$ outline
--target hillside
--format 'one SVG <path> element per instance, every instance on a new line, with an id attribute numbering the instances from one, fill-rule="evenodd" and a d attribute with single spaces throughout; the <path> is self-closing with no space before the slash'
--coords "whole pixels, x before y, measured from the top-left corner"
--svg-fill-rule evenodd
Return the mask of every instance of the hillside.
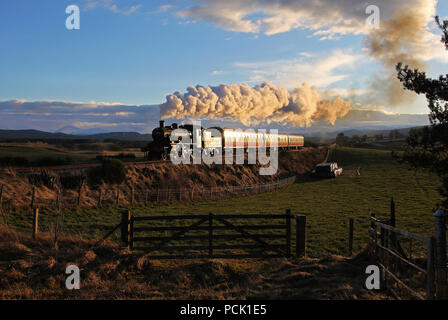
<path id="1" fill-rule="evenodd" d="M 129 202 L 131 187 L 135 190 L 135 198 L 143 199 L 148 191 L 156 192 L 160 189 L 170 189 L 175 190 L 184 189 L 189 190 L 233 186 L 253 185 L 270 182 L 295 175 L 302 175 L 312 170 L 316 164 L 324 160 L 327 152 L 325 148 L 316 149 L 308 148 L 298 152 L 280 153 L 279 166 L 277 174 L 270 176 L 259 176 L 260 165 L 174 165 L 170 163 L 142 165 L 132 165 L 128 166 L 126 182 L 120 186 L 120 198 L 125 203 Z M 33 185 L 29 176 L 16 174 L 15 170 L 10 170 L 0 175 L 0 185 L 4 184 L 3 200 L 12 207 L 25 207 L 31 202 Z M 31 176 L 38 181 L 41 179 L 55 181 L 55 183 L 47 184 L 39 184 L 36 189 L 36 202 L 54 205 L 57 198 L 58 188 L 58 182 L 62 179 L 77 179 L 82 176 L 86 176 L 86 172 L 82 172 L 78 169 L 68 170 L 61 174 L 49 173 Z M 97 206 L 98 191 L 85 184 L 81 203 L 81 207 L 93 207 Z M 104 192 L 104 202 L 115 203 L 117 186 L 104 184 L 100 187 Z M 78 187 L 63 189 L 63 197 L 74 203 L 77 197 Z"/>
<path id="2" fill-rule="evenodd" d="M 103 133 L 87 135 L 77 135 L 62 133 L 61 132 L 53 133 L 36 130 L 0 130 L 0 139 L 9 139 L 13 140 L 22 139 L 22 140 L 26 139 L 61 140 L 96 140 L 103 141 L 107 139 L 113 139 L 127 141 L 148 141 L 152 140 L 152 136 L 149 134 L 141 134 L 137 132 L 117 132 Z"/>

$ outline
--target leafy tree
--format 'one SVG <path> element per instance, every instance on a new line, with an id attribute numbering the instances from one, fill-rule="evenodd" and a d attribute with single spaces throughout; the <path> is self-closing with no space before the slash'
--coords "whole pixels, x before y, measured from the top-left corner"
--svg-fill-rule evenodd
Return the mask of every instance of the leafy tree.
<path id="1" fill-rule="evenodd" d="M 336 138 L 336 144 L 340 146 L 344 146 L 347 144 L 347 140 L 348 138 L 343 134 L 345 133 L 339 133 Z"/>
<path id="2" fill-rule="evenodd" d="M 434 170 L 442 180 L 443 185 L 440 191 L 445 200 L 443 205 L 448 208 L 448 75 L 442 75 L 437 79 L 432 79 L 427 77 L 425 72 L 422 72 L 417 69 L 411 69 L 399 62 L 396 67 L 398 74 L 398 78 L 403 84 L 404 88 L 415 92 L 418 94 L 425 94 L 428 101 L 430 126 L 417 130 L 411 131 L 407 141 L 407 145 L 402 159 L 417 168 L 424 167 Z M 441 22 L 437 16 L 436 21 L 443 34 L 441 41 L 448 51 L 448 21 Z"/>

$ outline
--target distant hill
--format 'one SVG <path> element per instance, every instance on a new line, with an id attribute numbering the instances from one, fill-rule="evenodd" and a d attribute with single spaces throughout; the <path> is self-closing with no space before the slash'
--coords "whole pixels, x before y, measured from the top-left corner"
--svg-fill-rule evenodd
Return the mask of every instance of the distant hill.
<path id="1" fill-rule="evenodd" d="M 147 141 L 152 140 L 151 134 L 142 134 L 135 132 L 117 132 L 105 133 L 86 135 L 78 135 L 62 133 L 63 132 L 52 133 L 36 130 L 0 130 L 0 139 L 41 139 L 64 140 L 89 139 L 103 141 L 107 139 L 112 139 L 126 141 Z"/>
<path id="2" fill-rule="evenodd" d="M 344 135 L 349 136 L 351 137 L 356 135 L 361 136 L 366 135 L 370 137 L 381 134 L 385 136 L 389 135 L 390 131 L 395 130 L 397 130 L 399 133 L 408 136 L 411 129 L 417 128 L 421 128 L 424 126 L 420 126 L 418 127 L 403 128 L 389 129 L 376 130 L 368 129 L 367 130 L 357 129 L 343 130 Z"/>

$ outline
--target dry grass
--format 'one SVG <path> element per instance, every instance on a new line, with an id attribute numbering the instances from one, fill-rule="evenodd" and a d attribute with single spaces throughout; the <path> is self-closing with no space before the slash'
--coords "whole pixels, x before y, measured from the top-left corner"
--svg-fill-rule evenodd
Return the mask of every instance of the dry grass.
<path id="1" fill-rule="evenodd" d="M 126 181 L 120 188 L 121 192 L 120 199 L 121 203 L 126 203 L 130 197 L 130 187 L 133 187 L 136 196 L 150 190 L 165 189 L 185 189 L 251 185 L 271 182 L 286 177 L 303 174 L 310 171 L 316 163 L 323 161 L 327 149 L 317 149 L 309 148 L 300 152 L 280 153 L 279 169 L 276 175 L 268 176 L 259 176 L 260 165 L 178 165 L 166 164 L 129 166 Z M 3 202 L 8 204 L 8 208 L 12 210 L 16 208 L 30 206 L 33 186 L 28 180 L 27 176 L 18 174 L 12 170 L 0 174 L 0 185 L 4 185 L 3 194 Z M 49 188 L 42 185 L 36 188 L 36 205 L 43 207 L 54 205 L 57 199 L 58 188 Z M 91 208 L 97 206 L 98 192 L 85 185 L 80 206 L 86 208 Z M 101 188 L 104 192 L 103 200 L 114 203 L 116 198 L 116 186 L 104 184 Z M 75 201 L 77 197 L 77 190 L 63 190 L 63 198 Z M 73 170 L 72 174 L 79 175 L 79 170 Z M 57 173 L 48 173 L 57 177 Z"/>
<path id="2" fill-rule="evenodd" d="M 353 259 L 336 256 L 329 256 L 324 259 L 228 260 L 150 261 L 143 255 L 132 254 L 113 245 L 107 244 L 97 248 L 92 248 L 93 242 L 72 238 L 60 238 L 57 248 L 48 237 L 35 240 L 0 226 L 0 299 L 249 299 L 253 298 L 274 299 L 386 299 L 391 298 L 384 294 L 363 289 L 365 267 L 372 262 L 368 254 L 362 254 Z M 81 272 L 81 289 L 73 291 L 65 289 L 65 268 L 71 264 L 79 265 Z"/>

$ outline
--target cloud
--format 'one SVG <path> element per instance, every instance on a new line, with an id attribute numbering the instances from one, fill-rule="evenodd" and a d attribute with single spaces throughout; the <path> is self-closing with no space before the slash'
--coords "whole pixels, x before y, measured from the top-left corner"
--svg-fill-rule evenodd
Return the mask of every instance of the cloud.
<path id="1" fill-rule="evenodd" d="M 346 115 L 351 108 L 351 102 L 338 97 L 323 97 L 315 87 L 310 87 L 305 83 L 289 92 L 285 87 L 278 87 L 268 81 L 254 87 L 250 87 L 246 84 L 221 85 L 214 87 L 204 86 L 188 87 L 185 94 L 178 92 L 167 96 L 167 100 L 164 104 L 160 105 L 162 117 L 183 119 L 187 117 L 202 117 L 206 119 L 216 119 L 229 118 L 247 125 L 256 125 L 262 123 L 268 124 L 275 122 L 300 127 L 310 127 L 315 120 L 334 124 L 337 119 Z"/>
<path id="2" fill-rule="evenodd" d="M 428 61 L 435 60 L 448 63 L 448 56 L 440 42 L 440 31 L 435 28 L 433 23 L 438 0 L 378 0 L 374 2 L 358 0 L 322 0 L 318 1 L 298 0 L 193 0 L 194 5 L 177 11 L 180 17 L 194 21 L 205 20 L 222 29 L 240 32 L 271 35 L 287 32 L 296 29 L 308 30 L 321 40 L 333 40 L 345 35 L 364 35 L 367 49 L 365 57 L 369 56 L 380 62 L 382 66 L 372 77 L 371 93 L 370 98 L 377 104 L 386 104 L 390 106 L 407 105 L 414 102 L 418 96 L 414 93 L 404 90 L 396 75 L 395 66 L 399 61 L 424 71 Z M 359 61 L 356 55 L 340 51 L 322 59 L 316 59 L 312 62 L 298 58 L 294 59 L 268 62 L 248 63 L 237 63 L 236 66 L 249 70 L 251 82 L 271 81 L 290 87 L 296 86 L 304 81 L 319 87 L 326 87 L 345 79 L 349 76 L 346 71 L 342 73 L 337 69 L 346 68 Z M 366 12 L 367 7 L 373 4 L 380 9 L 380 26 L 379 30 L 368 28 L 366 21 L 369 16 Z"/>
<path id="3" fill-rule="evenodd" d="M 81 129 L 100 128 L 109 128 L 114 127 L 116 131 L 138 131 L 145 132 L 155 125 L 161 117 L 158 106 L 138 106 L 126 105 L 119 103 L 95 102 L 43 101 L 11 100 L 9 101 L 0 101 L 0 127 L 12 129 L 36 129 L 48 131 L 55 131 L 66 126 L 75 126 Z"/>
<path id="4" fill-rule="evenodd" d="M 267 35 L 271 35 L 290 31 L 294 29 L 306 29 L 314 31 L 316 35 L 330 37 L 339 34 L 367 34 L 366 21 L 367 17 L 366 8 L 373 2 L 356 0 L 322 0 L 318 1 L 298 0 L 194 0 L 195 5 L 179 10 L 178 15 L 183 18 L 187 18 L 195 20 L 205 20 L 221 28 L 233 31 L 255 33 L 263 32 Z M 392 17 L 392 13 L 411 7 L 420 7 L 428 12 L 437 0 L 378 0 L 373 3 L 381 9 L 381 19 L 387 20 Z"/>
<path id="5" fill-rule="evenodd" d="M 110 11 L 114 13 L 125 15 L 130 15 L 138 11 L 138 10 L 143 6 L 139 4 L 131 6 L 124 8 L 119 7 L 115 2 L 117 1 L 113 0 L 84 0 L 84 8 L 87 10 L 92 10 L 98 8 L 102 8 Z"/>
<path id="6" fill-rule="evenodd" d="M 355 54 L 350 52 L 346 52 L 338 49 L 326 56 L 320 57 L 316 57 L 308 53 L 300 53 L 300 57 L 273 61 L 257 62 L 250 63 L 238 62 L 233 65 L 249 72 L 251 82 L 271 81 L 279 85 L 285 86 L 289 88 L 297 87 L 304 82 L 308 82 L 311 86 L 326 87 L 350 77 L 346 70 L 351 68 L 365 57 L 363 54 Z M 340 71 L 344 68 L 344 72 Z"/>
<path id="7" fill-rule="evenodd" d="M 13 130 L 24 129 L 34 129 L 54 132 L 63 129 L 64 132 L 80 132 L 84 133 L 105 132 L 132 132 L 150 133 L 154 127 L 158 126 L 158 122 L 161 118 L 160 109 L 158 105 L 148 106 L 135 106 L 116 103 L 96 102 L 44 101 L 30 101 L 22 100 L 0 101 L 0 128 Z M 359 109 L 360 105 L 356 103 L 357 109 L 353 108 L 345 115 L 334 121 L 334 125 L 329 124 L 324 117 L 316 115 L 311 127 L 301 128 L 301 132 L 317 132 L 323 130 L 335 130 L 354 127 L 403 126 L 401 127 L 428 124 L 428 115 L 410 115 L 392 114 L 377 106 L 369 106 L 369 109 Z M 204 127 L 210 127 L 217 126 L 233 128 L 241 128 L 245 126 L 242 122 L 223 118 L 217 119 L 204 119 L 202 123 Z M 291 126 L 287 121 L 279 122 L 273 122 L 269 123 L 261 123 L 254 128 L 277 129 L 283 132 L 298 132 L 296 126 Z M 167 123 L 180 122 L 175 117 L 167 118 Z M 182 123 L 189 123 L 189 119 L 184 119 Z M 308 88 L 309 94 L 313 91 Z"/>

